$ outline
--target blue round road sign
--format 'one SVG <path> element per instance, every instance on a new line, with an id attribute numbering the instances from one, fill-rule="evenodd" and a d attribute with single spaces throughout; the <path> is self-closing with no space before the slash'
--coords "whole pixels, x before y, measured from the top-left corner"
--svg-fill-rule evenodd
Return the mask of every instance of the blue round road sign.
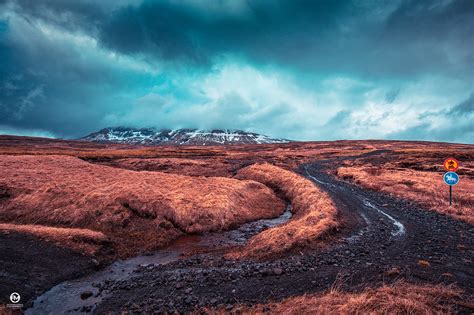
<path id="1" fill-rule="evenodd" d="M 453 172 L 446 172 L 443 177 L 444 182 L 448 185 L 450 186 L 454 186 L 454 185 L 458 184 L 459 180 L 459 177 L 457 173 Z"/>

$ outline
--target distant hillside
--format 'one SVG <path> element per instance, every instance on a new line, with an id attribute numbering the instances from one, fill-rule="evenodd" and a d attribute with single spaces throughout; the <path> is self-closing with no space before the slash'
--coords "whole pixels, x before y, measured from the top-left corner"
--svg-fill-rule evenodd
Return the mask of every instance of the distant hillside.
<path id="1" fill-rule="evenodd" d="M 271 138 L 267 136 L 255 133 L 247 132 L 241 130 L 225 129 L 204 130 L 198 129 L 178 129 L 174 130 L 164 129 L 160 130 L 153 128 L 141 128 L 141 129 L 125 127 L 109 127 L 90 134 L 80 139 L 87 141 L 105 143 L 147 144 L 152 145 L 224 145 L 247 144 L 260 144 L 283 143 L 289 142 L 288 140 L 275 138 Z"/>

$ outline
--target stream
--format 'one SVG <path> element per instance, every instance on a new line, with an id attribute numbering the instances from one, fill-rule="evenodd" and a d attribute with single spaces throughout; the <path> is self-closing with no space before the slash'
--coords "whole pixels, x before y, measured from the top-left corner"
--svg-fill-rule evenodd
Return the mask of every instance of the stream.
<path id="1" fill-rule="evenodd" d="M 217 251 L 234 246 L 244 245 L 250 238 L 264 230 L 287 222 L 292 217 L 291 206 L 289 205 L 279 217 L 271 219 L 262 219 L 244 224 L 236 229 L 222 232 L 207 233 L 200 235 L 186 235 L 173 242 L 167 248 L 148 254 L 134 257 L 129 259 L 117 261 L 99 271 L 80 278 L 63 282 L 55 286 L 35 299 L 32 307 L 26 310 L 24 314 L 74 314 L 93 311 L 101 301 L 108 297 L 109 293 L 100 289 L 105 284 L 129 279 L 139 275 L 140 269 L 173 262 L 197 253 Z"/>

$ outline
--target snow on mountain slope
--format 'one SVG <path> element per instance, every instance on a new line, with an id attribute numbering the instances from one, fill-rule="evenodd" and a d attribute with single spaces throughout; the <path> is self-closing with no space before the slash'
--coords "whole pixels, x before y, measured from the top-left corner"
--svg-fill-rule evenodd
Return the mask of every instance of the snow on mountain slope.
<path id="1" fill-rule="evenodd" d="M 160 130 L 153 128 L 144 128 L 140 129 L 124 127 L 110 127 L 90 134 L 80 139 L 81 140 L 97 142 L 106 142 L 136 144 L 163 145 L 222 145 L 245 144 L 258 144 L 285 143 L 289 140 L 272 138 L 264 135 L 238 130 L 228 129 L 203 130 L 199 129 L 178 129 L 174 130 L 164 129 Z"/>

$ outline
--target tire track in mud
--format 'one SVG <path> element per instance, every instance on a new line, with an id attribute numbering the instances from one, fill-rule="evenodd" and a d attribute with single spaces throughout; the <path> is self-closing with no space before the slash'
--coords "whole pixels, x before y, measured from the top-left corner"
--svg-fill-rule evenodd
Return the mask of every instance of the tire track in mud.
<path id="1" fill-rule="evenodd" d="M 140 312 L 187 312 L 203 307 L 224 307 L 229 311 L 237 304 L 251 304 L 275 301 L 294 296 L 325 291 L 342 278 L 341 288 L 345 290 L 356 290 L 402 279 L 412 282 L 429 283 L 456 283 L 469 294 L 473 294 L 474 274 L 472 268 L 474 257 L 474 227 L 434 212 L 426 211 L 407 201 L 395 199 L 382 194 L 369 191 L 348 183 L 340 181 L 324 172 L 325 160 L 305 165 L 300 169 L 303 174 L 329 193 L 335 204 L 342 224 L 340 230 L 326 240 L 326 246 L 296 249 L 287 256 L 269 261 L 231 261 L 224 258 L 221 253 L 199 254 L 164 265 L 147 266 L 137 270 L 137 275 L 130 279 L 112 281 L 99 288 L 109 296 L 95 308 L 95 313 L 118 312 L 122 309 Z M 382 154 L 386 151 L 367 152 L 364 156 Z M 419 260 L 426 260 L 429 265 L 420 265 Z"/>
<path id="2" fill-rule="evenodd" d="M 369 220 L 367 212 L 375 210 L 380 215 L 384 216 L 394 225 L 394 231 L 392 231 L 392 236 L 398 236 L 402 237 L 406 232 L 406 229 L 403 223 L 399 221 L 389 214 L 384 211 L 381 206 L 376 205 L 365 197 L 351 190 L 344 189 L 343 186 L 319 179 L 312 175 L 308 169 L 308 165 L 303 167 L 306 177 L 316 183 L 324 190 L 330 193 L 333 200 L 340 200 L 342 194 L 346 194 L 346 199 L 352 199 L 352 204 L 360 204 L 356 207 L 352 207 L 358 212 L 358 216 L 362 217 L 365 222 L 366 226 L 360 230 L 358 233 L 351 236 L 352 238 L 356 235 L 361 235 L 361 231 L 366 231 L 374 228 L 373 223 L 378 221 Z M 326 177 L 325 174 L 319 174 L 319 177 Z M 338 209 L 341 209 L 340 204 Z"/>

